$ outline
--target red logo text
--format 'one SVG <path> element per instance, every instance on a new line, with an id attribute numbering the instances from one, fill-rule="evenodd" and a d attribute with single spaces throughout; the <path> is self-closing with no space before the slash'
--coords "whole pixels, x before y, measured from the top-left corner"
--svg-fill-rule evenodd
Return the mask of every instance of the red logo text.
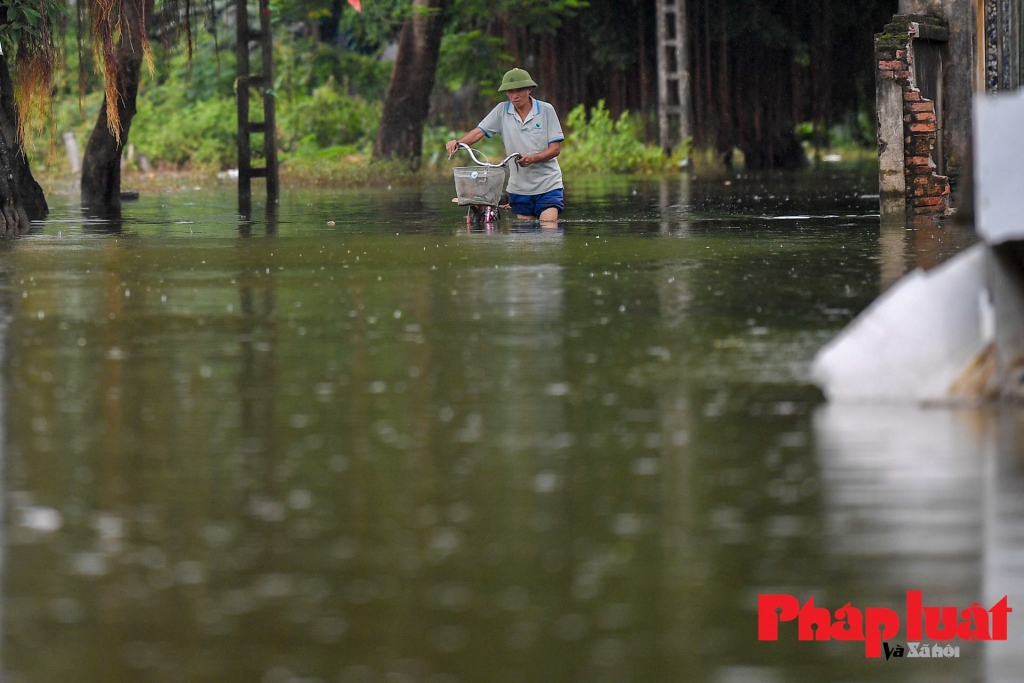
<path id="1" fill-rule="evenodd" d="M 876 658 L 881 656 L 882 643 L 896 636 L 901 628 L 901 617 L 892 609 L 881 607 L 868 607 L 862 610 L 847 603 L 832 613 L 827 608 L 815 606 L 813 595 L 801 606 L 797 598 L 786 594 L 760 594 L 758 598 L 758 640 L 778 640 L 779 623 L 797 619 L 798 640 L 836 640 L 865 641 L 865 657 Z M 1012 611 L 1005 596 L 987 611 L 977 601 L 964 610 L 953 607 L 923 606 L 922 591 L 908 591 L 906 605 L 906 637 L 908 641 L 921 641 L 923 636 L 935 641 L 947 641 L 956 638 L 963 640 L 1007 640 L 1007 616 Z"/>

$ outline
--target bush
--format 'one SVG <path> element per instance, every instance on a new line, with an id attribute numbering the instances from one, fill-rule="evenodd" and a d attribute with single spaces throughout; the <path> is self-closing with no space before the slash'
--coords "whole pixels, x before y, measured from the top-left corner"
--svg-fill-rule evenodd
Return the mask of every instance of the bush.
<path id="1" fill-rule="evenodd" d="M 342 95 L 336 92 L 333 78 L 329 78 L 326 84 L 314 90 L 311 96 L 298 97 L 293 103 L 283 103 L 278 117 L 281 130 L 280 146 L 285 151 L 292 151 L 300 145 L 310 145 L 320 148 L 340 146 L 371 146 L 376 136 L 381 116 L 382 104 L 378 102 L 372 103 Z"/>
<path id="2" fill-rule="evenodd" d="M 237 155 L 236 103 L 233 98 L 219 97 L 189 102 L 180 97 L 180 92 L 156 85 L 140 94 L 138 113 L 132 125 L 130 139 L 139 153 L 146 155 L 153 162 L 179 166 L 188 165 L 219 169 L 234 166 Z"/>
<path id="3" fill-rule="evenodd" d="M 233 57 L 227 54 L 217 68 L 211 58 L 202 64 L 193 64 L 191 74 L 183 56 L 175 55 L 162 66 L 154 80 L 145 81 L 140 91 L 138 113 L 131 131 L 131 139 L 139 153 L 144 154 L 154 163 L 220 169 L 234 167 L 237 162 L 237 109 L 232 86 L 234 69 Z M 375 138 L 382 106 L 338 93 L 333 72 L 325 64 L 338 50 L 325 47 L 313 52 L 319 59 L 307 59 L 303 66 L 293 46 L 285 42 L 278 46 L 276 58 L 281 67 L 276 74 L 278 146 L 284 152 L 300 152 L 309 157 L 324 149 L 332 157 L 339 148 L 345 148 L 345 153 L 367 151 Z M 257 97 L 250 102 L 252 120 L 262 119 L 262 108 Z M 262 145 L 262 136 L 254 136 L 253 147 L 257 156 Z"/>
<path id="4" fill-rule="evenodd" d="M 590 110 L 589 121 L 584 105 L 580 105 L 570 111 L 565 121 L 570 131 L 566 139 L 563 152 L 559 158 L 560 163 L 567 171 L 582 172 L 615 172 L 620 173 L 661 170 L 668 170 L 674 162 L 659 147 L 645 144 L 642 140 L 642 127 L 639 120 L 625 112 L 614 122 L 602 100 Z"/>

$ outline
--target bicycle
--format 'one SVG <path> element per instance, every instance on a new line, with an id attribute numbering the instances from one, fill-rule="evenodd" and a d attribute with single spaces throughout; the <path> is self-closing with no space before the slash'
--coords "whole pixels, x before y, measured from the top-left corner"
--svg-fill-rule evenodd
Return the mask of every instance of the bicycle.
<path id="1" fill-rule="evenodd" d="M 455 150 L 465 149 L 477 166 L 473 167 L 454 167 L 454 176 L 457 196 L 452 201 L 468 208 L 467 217 L 467 224 L 481 222 L 486 224 L 498 220 L 500 216 L 498 210 L 501 205 L 506 178 L 506 168 L 513 159 L 517 163 L 522 154 L 516 153 L 508 155 L 502 162 L 497 164 L 480 160 L 471 146 L 460 142 Z M 454 157 L 454 153 L 448 156 L 449 160 Z"/>

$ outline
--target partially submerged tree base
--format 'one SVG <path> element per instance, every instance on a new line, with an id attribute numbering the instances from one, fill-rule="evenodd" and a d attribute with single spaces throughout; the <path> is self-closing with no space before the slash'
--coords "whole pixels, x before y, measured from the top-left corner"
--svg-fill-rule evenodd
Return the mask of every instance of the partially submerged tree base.
<path id="1" fill-rule="evenodd" d="M 12 81 L 5 55 L 0 55 L 0 236 L 11 236 L 23 234 L 29 230 L 31 221 L 46 219 L 48 208 L 42 189 L 32 176 L 19 132 L 19 119 Z"/>
<path id="2" fill-rule="evenodd" d="M 120 21 L 131 30 L 122 29 L 116 45 L 111 46 L 113 52 L 106 57 L 110 62 L 107 71 L 116 74 L 112 82 L 107 82 L 107 88 L 97 121 L 88 141 L 84 155 L 81 185 L 81 198 L 83 207 L 89 214 L 100 217 L 115 218 L 120 217 L 121 203 L 121 156 L 128 139 L 130 127 L 137 110 L 137 98 L 142 66 L 147 48 L 146 35 L 148 19 L 153 13 L 154 0 L 126 0 L 120 4 Z"/>

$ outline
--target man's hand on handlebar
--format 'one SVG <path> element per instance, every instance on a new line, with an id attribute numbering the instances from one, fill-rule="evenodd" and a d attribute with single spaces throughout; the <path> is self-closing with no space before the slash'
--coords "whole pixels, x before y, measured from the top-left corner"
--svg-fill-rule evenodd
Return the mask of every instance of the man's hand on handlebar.
<path id="1" fill-rule="evenodd" d="M 449 159 L 454 155 L 458 148 L 459 142 L 453 139 L 448 141 L 445 146 Z"/>

